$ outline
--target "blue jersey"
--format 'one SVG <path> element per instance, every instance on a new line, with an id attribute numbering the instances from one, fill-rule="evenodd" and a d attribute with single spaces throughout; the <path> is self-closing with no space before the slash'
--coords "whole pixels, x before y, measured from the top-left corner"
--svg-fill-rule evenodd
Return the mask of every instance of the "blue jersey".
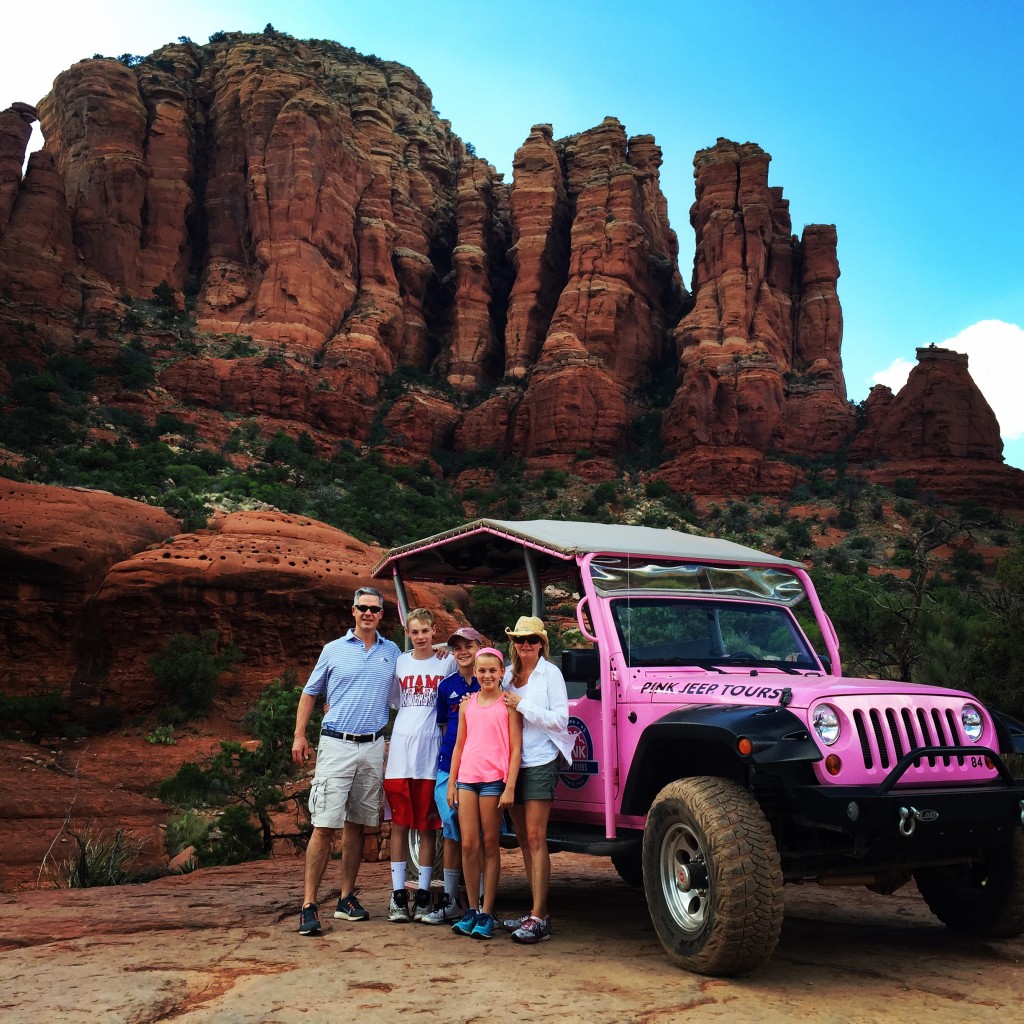
<path id="1" fill-rule="evenodd" d="M 480 688 L 475 676 L 468 685 L 460 672 L 455 672 L 440 683 L 437 692 L 437 708 L 436 715 L 438 724 L 444 727 L 438 758 L 438 771 L 450 772 L 452 756 L 456 742 L 460 707 L 463 699 L 467 694 L 477 692 Z"/>
<path id="2" fill-rule="evenodd" d="M 369 650 L 351 629 L 344 636 L 326 645 L 303 690 L 307 694 L 325 699 L 331 709 L 322 724 L 338 731 L 357 734 L 375 733 L 387 725 L 399 651 L 396 644 L 378 635 Z"/>

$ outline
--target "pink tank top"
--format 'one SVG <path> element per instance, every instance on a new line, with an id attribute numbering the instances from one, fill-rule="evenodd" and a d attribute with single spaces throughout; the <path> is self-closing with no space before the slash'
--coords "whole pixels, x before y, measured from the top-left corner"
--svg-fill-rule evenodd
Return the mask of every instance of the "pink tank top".
<path id="1" fill-rule="evenodd" d="M 463 710 L 466 721 L 466 738 L 458 773 L 458 781 L 474 783 L 507 781 L 510 752 L 508 710 L 501 698 L 489 706 L 481 707 L 478 702 L 476 693 L 466 703 Z"/>

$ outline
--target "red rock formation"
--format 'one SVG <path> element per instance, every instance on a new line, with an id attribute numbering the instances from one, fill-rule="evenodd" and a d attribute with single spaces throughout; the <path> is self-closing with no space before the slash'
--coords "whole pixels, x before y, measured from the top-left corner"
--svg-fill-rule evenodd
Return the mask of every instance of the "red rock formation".
<path id="1" fill-rule="evenodd" d="M 723 446 L 701 445 L 665 463 L 653 476 L 681 493 L 697 495 L 735 495 L 758 494 L 776 496 L 787 495 L 802 478 L 802 472 L 795 466 L 779 461 L 766 459 L 759 449 L 734 445 Z"/>
<path id="2" fill-rule="evenodd" d="M 628 427 L 627 392 L 648 382 L 664 361 L 669 330 L 682 308 L 685 295 L 677 276 L 677 238 L 671 229 L 657 179 L 662 156 L 649 135 L 628 139 L 618 120 L 607 117 L 601 126 L 560 143 L 556 149 L 565 163 L 565 189 L 572 212 L 570 251 L 566 278 L 547 329 L 538 360 L 517 416 L 516 450 L 525 456 L 569 455 L 583 448 L 608 456 L 622 448 Z M 526 271 L 528 286 L 512 296 L 519 301 L 505 333 L 516 339 L 506 352 L 506 374 L 522 375 L 522 358 L 534 348 L 538 325 L 544 322 L 550 291 L 542 284 L 552 278 L 548 254 L 560 251 L 561 181 L 553 165 L 545 128 L 535 128 L 516 161 L 515 197 L 521 173 L 528 188 L 539 182 L 544 212 L 539 220 L 553 235 L 545 248 L 538 244 L 536 218 L 524 218 L 530 246 L 523 245 L 516 256 L 519 273 Z M 525 205 L 513 203 L 513 225 L 522 239 L 515 217 L 524 213 Z"/>
<path id="3" fill-rule="evenodd" d="M 315 662 L 323 644 L 351 627 L 351 594 L 361 585 L 379 586 L 389 597 L 383 630 L 390 635 L 398 625 L 397 610 L 388 587 L 370 579 L 370 571 L 381 550 L 360 542 L 341 531 L 307 518 L 275 512 L 240 512 L 214 518 L 209 530 L 177 536 L 157 548 L 142 551 L 110 568 L 92 602 L 91 613 L 96 624 L 96 656 L 79 680 L 95 696 L 106 696 L 127 711 L 151 709 L 162 698 L 153 692 L 147 659 L 161 649 L 170 635 L 216 629 L 225 643 L 235 643 L 246 655 L 240 683 L 243 694 L 253 696 L 290 666 L 303 679 Z M 439 629 L 454 628 L 460 621 L 441 608 L 441 593 L 413 586 L 409 599 L 437 609 Z M 119 640 L 130 635 L 131 644 Z"/>
<path id="4" fill-rule="evenodd" d="M 854 419 L 843 382 L 835 227 L 812 224 L 796 239 L 781 188 L 768 186 L 769 155 L 757 146 L 723 141 L 695 156 L 696 200 L 690 214 L 697 237 L 692 301 L 678 277 L 676 240 L 659 183 L 661 152 L 648 134 L 630 138 L 614 117 L 577 136 L 555 141 L 549 125 L 536 125 L 515 157 L 512 187 L 472 153 L 432 109 L 430 91 L 409 69 L 324 41 L 301 42 L 269 28 L 260 34 L 222 33 L 206 47 L 186 42 L 162 48 L 132 67 L 111 59 L 83 60 L 62 74 L 38 109 L 47 144 L 19 177 L 30 109 L 17 105 L 0 116 L 0 354 L 43 366 L 50 351 L 89 351 L 89 360 L 111 366 L 138 326 L 125 326 L 126 292 L 146 299 L 165 280 L 183 305 L 186 292 L 200 333 L 178 348 L 154 329 L 138 335 L 159 356 L 161 389 L 150 400 L 192 423 L 226 412 L 263 417 L 264 427 L 366 442 L 382 402 L 384 378 L 403 365 L 443 377 L 462 397 L 445 405 L 429 438 L 462 451 L 491 449 L 545 466 L 587 452 L 596 458 L 588 472 L 606 473 L 627 442 L 631 420 L 648 410 L 650 389 L 676 367 L 679 387 L 663 420 L 667 475 L 709 493 L 753 478 L 779 488 L 792 474 L 777 467 L 753 469 L 750 456 L 838 453 L 853 435 Z M 411 393 L 390 408 L 387 427 L 402 439 L 387 456 L 407 460 L 425 455 L 416 412 L 420 398 Z M 988 427 L 951 409 L 945 433 L 989 452 Z M 260 355 L 226 361 L 224 333 L 248 335 Z M 877 430 L 857 448 L 890 457 Z M 96 401 L 139 404 L 139 396 L 116 397 L 107 390 Z M 208 435 L 221 439 L 231 429 L 223 423 Z"/>
<path id="5" fill-rule="evenodd" d="M 454 430 L 461 417 L 459 410 L 448 401 L 417 387 L 412 387 L 395 402 L 384 417 L 383 424 L 386 431 L 402 441 L 402 455 L 400 461 L 405 464 L 414 464 L 430 456 L 435 448 L 450 450 Z"/>
<path id="6" fill-rule="evenodd" d="M 27 104 L 16 103 L 0 113 L 0 237 L 8 221 L 21 183 L 25 155 L 32 131 L 32 125 L 37 119 L 36 109 Z"/>
<path id="7" fill-rule="evenodd" d="M 989 405 L 968 372 L 968 356 L 948 349 L 931 346 L 917 349 L 918 364 L 912 369 L 904 386 L 893 399 L 888 389 L 875 388 L 865 407 L 865 425 L 850 450 L 850 459 L 870 459 L 881 456 L 898 460 L 912 459 L 963 458 L 1002 462 L 1002 444 L 998 423 Z"/>
<path id="8" fill-rule="evenodd" d="M 171 364 L 159 373 L 160 384 L 181 401 L 211 409 L 311 426 L 355 441 L 366 440 L 376 411 L 372 404 L 379 392 L 378 379 L 363 368 L 324 368 L 314 378 L 303 365 L 291 358 L 243 358 L 239 359 L 187 357 Z"/>
<path id="9" fill-rule="evenodd" d="M 968 356 L 948 349 L 933 346 L 917 349 L 918 364 L 912 369 L 903 388 L 894 396 L 888 387 L 875 386 L 864 405 L 864 426 L 848 450 L 851 463 L 885 460 L 886 465 L 870 468 L 865 475 L 878 483 L 891 484 L 900 478 L 913 480 L 921 491 L 931 491 L 952 502 L 971 498 L 995 506 L 1015 506 L 1024 500 L 1024 472 L 1002 465 L 1002 443 L 997 419 L 968 372 Z"/>
<path id="10" fill-rule="evenodd" d="M 94 639 L 85 608 L 110 566 L 172 535 L 179 529 L 177 521 L 160 509 L 102 492 L 61 488 L 0 480 L 0 606 L 5 627 L 0 633 L 0 662 L 5 666 L 3 687 L 6 692 L 27 692 L 41 685 L 68 687 Z"/>
<path id="11" fill-rule="evenodd" d="M 502 271 L 508 246 L 507 217 L 500 208 L 504 202 L 507 189 L 498 182 L 494 169 L 481 160 L 466 160 L 459 169 L 457 191 L 458 242 L 453 251 L 454 297 L 450 347 L 444 358 L 448 383 L 459 391 L 474 392 L 484 380 L 500 378 L 502 362 L 501 343 L 495 331 L 494 306 L 496 297 L 504 307 L 505 275 Z"/>
<path id="12" fill-rule="evenodd" d="M 518 388 L 505 385 L 500 387 L 487 399 L 479 405 L 466 410 L 455 432 L 454 446 L 457 451 L 464 452 L 492 450 L 501 456 L 509 456 L 514 450 L 514 436 L 515 414 L 522 400 L 522 391 Z"/>
<path id="13" fill-rule="evenodd" d="M 694 307 L 676 329 L 681 385 L 666 417 L 663 434 L 669 452 L 676 456 L 705 445 L 798 453 L 837 451 L 853 429 L 853 412 L 846 402 L 840 355 L 842 320 L 836 289 L 839 270 L 835 254 L 836 235 L 834 226 L 809 225 L 799 243 L 791 233 L 788 205 L 780 189 L 768 187 L 769 155 L 755 145 L 722 141 L 695 156 L 696 201 L 690 214 L 697 236 L 694 275 Z M 722 476 L 718 474 L 704 486 L 716 487 Z"/>
<path id="14" fill-rule="evenodd" d="M 515 278 L 509 298 L 505 337 L 505 374 L 512 377 L 523 379 L 537 359 L 568 271 L 570 206 L 559 151 L 552 139 L 552 125 L 536 125 L 513 159 L 514 183 L 510 198 L 513 239 L 512 258 L 515 270 Z"/>
<path id="15" fill-rule="evenodd" d="M 239 691 L 249 699 L 290 666 L 302 675 L 312 667 L 323 643 L 349 628 L 351 595 L 359 585 L 381 586 L 369 577 L 381 550 L 314 520 L 275 512 L 244 512 L 215 516 L 209 530 L 175 536 L 179 524 L 163 510 L 101 492 L 4 481 L 0 490 L 0 607 L 7 626 L 0 634 L 0 660 L 5 665 L 4 692 L 29 692 L 45 681 L 47 688 L 63 688 L 76 703 L 108 702 L 124 713 L 146 712 L 160 705 L 164 697 L 154 692 L 149 660 L 175 634 L 217 629 L 224 643 L 234 643 L 247 654 Z M 410 587 L 410 600 L 437 609 L 439 632 L 464 622 L 444 609 L 442 597 L 463 600 L 460 590 Z M 383 629 L 390 634 L 399 625 L 391 589 L 384 584 L 389 608 Z"/>
<path id="16" fill-rule="evenodd" d="M 68 348 L 81 310 L 84 282 L 75 262 L 74 246 L 62 179 L 50 154 L 32 153 L 23 179 L 21 171 L 31 127 L 25 105 L 19 104 L 4 112 L 0 137 L 0 285 L 18 320 L 31 321 L 42 340 Z M 14 354 L 8 343 L 0 351 L 10 356 Z"/>

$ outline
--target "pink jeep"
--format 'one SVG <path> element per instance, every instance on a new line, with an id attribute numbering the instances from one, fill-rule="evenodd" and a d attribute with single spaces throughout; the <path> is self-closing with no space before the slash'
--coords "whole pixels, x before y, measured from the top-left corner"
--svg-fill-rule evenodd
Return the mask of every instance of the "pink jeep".
<path id="1" fill-rule="evenodd" d="M 1024 783 L 1013 778 L 999 754 L 1024 752 L 1024 728 L 966 693 L 937 687 L 842 677 L 837 636 L 802 565 L 729 542 L 652 528 L 545 520 L 519 522 L 481 520 L 390 551 L 373 570 L 376 577 L 393 577 L 402 613 L 407 607 L 402 581 L 526 588 L 532 595 L 533 613 L 543 617 L 545 590 L 554 583 L 578 596 L 578 627 L 592 646 L 562 653 L 575 749 L 572 763 L 561 772 L 549 836 L 551 849 L 609 855 L 624 881 L 644 888 L 653 924 L 669 957 L 692 971 L 713 976 L 746 973 L 772 955 L 781 930 L 784 882 L 861 885 L 890 894 L 913 877 L 928 906 L 948 927 L 977 936 L 1013 936 L 1024 930 Z M 792 611 L 807 598 L 828 654 L 816 653 Z"/>

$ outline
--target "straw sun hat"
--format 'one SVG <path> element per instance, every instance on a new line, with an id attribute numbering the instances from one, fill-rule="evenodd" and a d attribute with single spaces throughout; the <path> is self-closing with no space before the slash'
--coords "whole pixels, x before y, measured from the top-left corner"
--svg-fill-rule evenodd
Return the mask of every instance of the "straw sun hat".
<path id="1" fill-rule="evenodd" d="M 540 618 L 533 616 L 520 616 L 513 630 L 506 627 L 505 631 L 506 635 L 512 638 L 535 635 L 540 636 L 546 644 L 548 641 L 548 635 Z"/>

